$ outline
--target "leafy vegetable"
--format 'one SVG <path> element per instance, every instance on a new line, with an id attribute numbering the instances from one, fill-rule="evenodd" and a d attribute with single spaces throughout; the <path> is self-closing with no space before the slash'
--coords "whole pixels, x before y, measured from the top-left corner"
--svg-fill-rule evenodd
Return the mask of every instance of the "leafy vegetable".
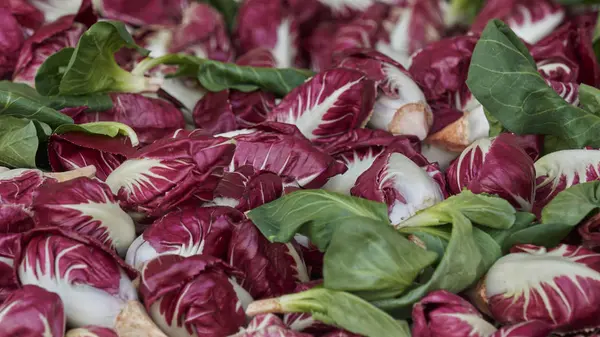
<path id="1" fill-rule="evenodd" d="M 179 70 L 171 76 L 193 76 L 197 78 L 205 89 L 216 92 L 227 89 L 235 89 L 244 92 L 248 92 L 260 89 L 271 92 L 279 96 L 284 96 L 314 74 L 312 71 L 292 68 L 276 68 L 241 66 L 234 64 L 204 59 L 188 55 L 170 54 L 159 58 L 143 60 L 133 71 L 134 74 L 142 74 L 146 71 L 160 64 L 179 65 Z"/>
<path id="2" fill-rule="evenodd" d="M 233 0 L 199 0 L 202 2 L 209 4 L 219 11 L 222 15 L 227 25 L 230 32 L 233 32 L 235 25 L 235 21 L 239 5 L 237 1 Z"/>
<path id="3" fill-rule="evenodd" d="M 582 83 L 579 87 L 579 96 L 580 104 L 581 108 L 586 110 L 600 117 L 600 90 L 591 86 Z"/>
<path id="4" fill-rule="evenodd" d="M 510 131 L 519 134 L 542 134 L 560 137 L 572 147 L 581 148 L 585 146 L 600 147 L 600 139 L 596 135 L 600 133 L 600 117 L 589 112 L 566 103 L 545 81 L 536 70 L 536 65 L 525 46 L 507 25 L 495 19 L 487 25 L 474 51 L 467 81 L 469 88 L 482 105 Z"/>
<path id="5" fill-rule="evenodd" d="M 257 314 L 271 312 L 275 313 L 296 312 L 302 312 L 311 313 L 314 318 L 325 323 L 341 327 L 349 331 L 369 337 L 392 336 L 404 337 L 410 335 L 406 321 L 398 321 L 358 297 L 348 293 L 320 288 L 314 288 L 303 292 L 281 296 L 277 298 L 258 301 L 251 303 L 246 312 L 252 316 Z"/>
<path id="6" fill-rule="evenodd" d="M 542 211 L 542 223 L 549 224 L 556 224 L 573 227 L 579 223 L 593 211 L 600 208 L 600 181 L 596 181 L 578 184 L 564 190 L 554 197 Z"/>
<path id="7" fill-rule="evenodd" d="M 71 124 L 61 125 L 53 131 L 57 134 L 64 134 L 70 132 L 82 132 L 90 134 L 109 136 L 113 138 L 119 135 L 125 136 L 129 138 L 133 147 L 139 145 L 139 141 L 135 132 L 133 129 L 126 125 L 118 122 L 92 122 L 94 123 L 78 124 Z"/>
<path id="8" fill-rule="evenodd" d="M 320 190 L 300 190 L 284 196 L 272 202 L 251 210 L 247 215 L 269 240 L 275 242 L 288 242 L 299 232 L 308 236 L 313 244 L 317 245 L 322 251 L 328 246 L 336 226 L 343 226 L 345 222 L 353 218 L 360 217 L 386 222 L 388 218 L 386 205 L 368 200 Z"/>
<path id="9" fill-rule="evenodd" d="M 70 48 L 65 48 L 50 56 L 42 63 L 37 72 L 35 79 L 35 87 L 38 93 L 45 96 L 53 96 L 59 94 L 59 87 L 67 67 L 74 52 L 75 48 L 68 47 Z"/>
<path id="10" fill-rule="evenodd" d="M 131 48 L 145 56 L 149 52 L 137 46 L 123 23 L 114 21 L 103 21 L 95 24 L 81 37 L 66 68 L 59 86 L 59 93 L 63 95 L 81 95 L 113 91 L 122 92 L 133 92 L 154 91 L 158 89 L 151 79 L 134 75 L 121 68 L 117 63 L 114 57 L 115 53 L 124 47 Z"/>
<path id="11" fill-rule="evenodd" d="M 433 252 L 424 250 L 408 240 L 395 230 L 386 222 L 365 218 L 357 217 L 345 221 L 336 229 L 325 254 L 324 267 L 324 286 L 329 289 L 350 292 L 367 300 L 376 300 L 394 297 L 402 293 L 411 286 L 418 274 L 437 259 L 437 254 Z"/>
<path id="12" fill-rule="evenodd" d="M 25 167 L 32 168 L 36 167 L 36 155 L 38 148 L 39 142 L 35 124 L 29 120 L 0 115 L 0 166 L 14 167 L 17 168 Z"/>
<path id="13" fill-rule="evenodd" d="M 69 117 L 51 108 L 46 106 L 45 102 L 33 99 L 33 97 L 28 95 L 25 90 L 13 90 L 12 86 L 21 89 L 29 88 L 34 92 L 34 90 L 23 84 L 10 84 L 11 89 L 6 88 L 7 82 L 0 82 L 0 116 L 10 116 L 22 118 L 34 119 L 46 123 L 52 127 L 56 127 L 63 124 L 72 124 L 73 120 Z"/>

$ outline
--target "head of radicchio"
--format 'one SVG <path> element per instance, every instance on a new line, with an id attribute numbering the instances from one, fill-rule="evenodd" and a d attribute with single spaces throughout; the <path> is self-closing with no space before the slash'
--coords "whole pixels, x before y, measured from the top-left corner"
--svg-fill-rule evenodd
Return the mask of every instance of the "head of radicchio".
<path id="1" fill-rule="evenodd" d="M 286 68 L 293 67 L 296 62 L 299 47 L 298 34 L 298 24 L 289 9 L 285 7 L 284 1 L 278 0 L 247 0 L 241 3 L 236 20 L 237 24 L 235 33 L 238 46 L 241 53 L 246 53 L 256 48 L 266 48 L 272 53 L 276 61 L 276 67 L 281 68 Z"/>
<path id="2" fill-rule="evenodd" d="M 243 214 L 229 207 L 218 207 L 186 207 L 172 211 L 157 220 L 149 227 L 132 243 L 127 252 L 126 260 L 128 264 L 140 270 L 146 262 L 160 255 L 173 254 L 182 256 L 205 255 L 226 259 L 230 240 L 235 222 L 241 221 Z"/>
<path id="3" fill-rule="evenodd" d="M 414 305 L 412 313 L 413 322 L 412 335 L 418 337 L 454 336 L 459 337 L 465 336 L 484 337 L 548 337 L 552 330 L 551 325 L 539 320 L 532 320 L 512 325 L 505 326 L 498 329 L 484 318 L 482 314 L 470 303 L 461 297 L 444 290 L 438 290 L 430 293 Z"/>
<path id="4" fill-rule="evenodd" d="M 296 125 L 303 135 L 312 141 L 317 142 L 321 139 L 342 134 L 350 130 L 363 127 L 371 116 L 376 96 L 376 88 L 375 83 L 362 73 L 358 71 L 344 68 L 337 68 L 319 73 L 291 91 L 268 115 L 267 120 Z"/>
<path id="5" fill-rule="evenodd" d="M 71 170 L 93 165 L 96 169 L 96 177 L 103 181 L 123 162 L 135 153 L 136 137 L 133 141 L 129 138 L 124 136 L 110 137 L 102 135 L 89 134 L 81 132 L 68 132 L 61 134 L 54 134 L 50 136 L 48 147 L 48 155 L 50 164 L 53 170 L 59 172 Z"/>
<path id="6" fill-rule="evenodd" d="M 34 227 L 33 212 L 27 206 L 19 204 L 6 204 L 0 203 L 0 233 L 23 233 Z"/>
<path id="7" fill-rule="evenodd" d="M 142 144 L 149 144 L 156 140 L 164 137 L 178 129 L 182 128 L 186 125 L 181 111 L 174 105 L 168 101 L 158 98 L 148 97 L 140 94 L 118 93 L 110 94 L 113 106 L 111 109 L 103 111 L 88 111 L 84 108 L 80 109 L 71 109 L 65 112 L 78 124 L 105 121 L 119 122 L 129 126 L 134 130 Z"/>
<path id="8" fill-rule="evenodd" d="M 0 304 L 12 293 L 21 287 L 16 276 L 14 261 L 20 247 L 19 243 L 22 233 L 0 233 Z"/>
<path id="9" fill-rule="evenodd" d="M 94 0 L 93 3 L 96 11 L 103 17 L 109 19 L 122 21 L 129 24 L 137 26 L 151 25 L 164 26 L 174 26 L 182 20 L 183 15 L 183 11 L 188 5 L 188 0 L 175 0 L 167 2 L 160 0 L 151 0 L 140 3 L 131 2 L 119 0 Z"/>
<path id="10" fill-rule="evenodd" d="M 256 299 L 280 296 L 293 291 L 298 283 L 306 282 L 310 280 L 300 249 L 295 241 L 288 243 L 270 243 L 252 222 L 248 220 L 240 223 L 234 229 L 230 243 L 227 261 L 232 266 L 244 272 L 244 278 L 240 280 L 241 285 Z"/>
<path id="11" fill-rule="evenodd" d="M 528 43 L 534 44 L 550 34 L 562 23 L 566 13 L 563 7 L 549 0 L 536 1 L 522 0 L 493 0 L 487 2 L 475 20 L 471 28 L 472 32 L 481 33 L 488 22 L 493 19 L 499 19 L 505 22 L 515 33 L 519 37 Z"/>
<path id="12" fill-rule="evenodd" d="M 122 210 L 112 193 L 109 186 L 100 181 L 84 177 L 74 179 L 62 183 L 44 184 L 38 189 L 32 205 L 36 221 L 40 226 L 56 226 L 75 231 L 80 234 L 93 237 L 124 256 L 128 248 L 135 238 L 135 227 L 132 219 L 126 212 Z"/>
<path id="13" fill-rule="evenodd" d="M 25 39 L 23 30 L 16 18 L 14 17 L 9 9 L 0 7 L 0 20 L 1 24 L 0 35 L 0 78 L 3 78 L 13 72 L 17 64 L 20 50 L 24 43 Z"/>
<path id="14" fill-rule="evenodd" d="M 64 335 L 66 319 L 62 301 L 60 297 L 56 294 L 34 285 L 24 285 L 23 287 L 11 293 L 6 299 L 4 303 L 0 304 L 0 336 L 39 336 L 58 337 Z"/>
<path id="15" fill-rule="evenodd" d="M 228 89 L 218 92 L 208 92 L 195 106 L 193 112 L 194 124 L 198 127 L 210 134 L 215 134 L 222 133 L 244 128 L 251 128 L 265 121 L 268 113 L 272 110 L 275 105 L 275 96 L 271 93 L 260 90 L 249 92 L 244 92 L 232 89 Z M 260 48 L 254 49 L 240 57 L 235 64 L 259 67 L 276 67 L 275 60 L 268 49 Z"/>
<path id="16" fill-rule="evenodd" d="M 328 142 L 322 144 L 321 148 L 328 153 L 338 161 L 342 162 L 347 166 L 347 171 L 332 177 L 323 188 L 330 191 L 346 194 L 350 195 L 350 190 L 356 182 L 357 178 L 369 168 L 374 163 L 375 159 L 387 149 L 393 149 L 410 157 L 415 156 L 420 150 L 420 143 L 418 138 L 413 136 L 395 136 L 387 132 L 381 130 L 361 129 L 356 129 L 338 137 L 333 138 Z"/>
<path id="17" fill-rule="evenodd" d="M 504 133 L 495 138 L 483 138 L 474 142 L 462 152 L 460 156 L 451 164 L 446 173 L 449 189 L 452 194 L 458 194 L 465 188 L 477 194 L 482 193 L 495 194 L 510 202 L 513 206 L 527 211 L 531 210 L 535 193 L 535 172 L 533 160 L 521 147 L 515 135 Z"/>
<path id="18" fill-rule="evenodd" d="M 164 255 L 150 261 L 142 268 L 141 275 L 140 291 L 147 309 L 154 320 L 168 336 L 185 337 L 200 336 L 228 336 L 237 332 L 246 322 L 245 308 L 252 300 L 249 294 L 236 282 L 235 277 L 242 277 L 240 273 L 229 266 L 220 259 L 204 255 L 196 255 L 188 257 L 184 257 L 177 255 Z"/>
<path id="19" fill-rule="evenodd" d="M 64 305 L 68 326 L 79 327 L 91 325 L 113 328 L 120 334 L 131 333 L 158 337 L 163 335 L 146 314 L 141 304 L 137 300 L 137 292 L 131 280 L 138 275 L 131 269 L 112 251 L 94 239 L 56 228 L 39 228 L 31 231 L 24 235 L 21 241 L 21 247 L 15 259 L 15 264 L 19 280 L 22 285 L 36 285 L 59 295 Z"/>
<path id="20" fill-rule="evenodd" d="M 291 184 L 306 188 L 318 188 L 324 185 L 329 178 L 346 171 L 345 165 L 339 162 L 313 145 L 309 140 L 305 138 L 295 126 L 282 123 L 267 122 L 252 129 L 244 129 L 225 134 L 217 135 L 224 137 L 232 137 L 236 143 L 235 154 L 228 170 L 232 172 L 240 167 L 250 165 L 257 171 L 266 171 L 274 173 L 283 178 L 285 184 Z"/>
<path id="21" fill-rule="evenodd" d="M 536 183 L 536 187 L 535 200 L 533 212 L 539 215 L 543 207 L 547 204 L 560 192 L 569 187 L 580 183 L 598 180 L 600 179 L 600 150 L 586 149 L 579 150 L 563 150 L 550 153 L 535 161 Z"/>
<path id="22" fill-rule="evenodd" d="M 154 216 L 162 215 L 168 210 L 186 201 L 203 188 L 202 183 L 210 178 L 212 173 L 217 170 L 222 170 L 224 166 L 230 164 L 235 148 L 234 142 L 222 137 L 194 136 L 177 138 L 167 138 L 159 140 L 141 149 L 132 157 L 124 162 L 107 177 L 106 182 L 123 206 L 128 209 Z"/>
<path id="23" fill-rule="evenodd" d="M 489 270 L 485 278 L 486 297 L 490 311 L 496 320 L 506 324 L 511 324 L 540 319 L 550 325 L 558 333 L 568 333 L 600 327 L 600 306 L 598 308 L 600 280 L 600 255 L 581 247 L 562 244 L 552 249 L 531 245 L 519 245 L 512 248 L 511 253 L 498 260 Z"/>
<path id="24" fill-rule="evenodd" d="M 600 248 L 600 214 L 597 214 L 587 219 L 581 224 L 578 227 L 577 231 L 581 240 L 582 246 L 587 249 L 593 250 L 598 252 Z"/>
<path id="25" fill-rule="evenodd" d="M 411 1 L 401 2 L 401 4 L 392 6 L 387 16 L 382 23 L 383 31 L 380 35 L 376 44 L 377 50 L 396 60 L 405 66 L 410 63 L 410 55 L 429 44 L 438 40 L 441 38 L 445 28 L 442 10 L 442 2 L 434 0 L 426 0 L 422 1 Z"/>
<path id="26" fill-rule="evenodd" d="M 384 130 L 399 135 L 415 135 L 422 140 L 426 137 L 433 122 L 433 118 L 431 110 L 422 91 L 402 65 L 388 57 L 376 51 L 360 49 L 347 51 L 337 66 L 361 71 L 377 84 L 380 92 L 375 102 L 372 115 L 368 123 L 371 128 Z"/>
<path id="27" fill-rule="evenodd" d="M 293 337 L 310 337 L 312 335 L 295 331 L 284 323 L 279 317 L 273 314 L 263 314 L 254 317 L 250 322 L 247 327 L 242 329 L 237 333 L 229 337 L 268 337 L 272 336 Z"/>
<path id="28" fill-rule="evenodd" d="M 446 184 L 443 175 L 437 165 L 428 163 L 426 159 L 417 153 L 411 157 L 407 156 L 392 149 L 377 157 L 371 167 L 358 177 L 354 186 L 351 190 L 352 195 L 387 204 L 391 223 L 396 225 L 407 219 L 420 210 L 431 206 L 444 200 L 446 196 Z"/>

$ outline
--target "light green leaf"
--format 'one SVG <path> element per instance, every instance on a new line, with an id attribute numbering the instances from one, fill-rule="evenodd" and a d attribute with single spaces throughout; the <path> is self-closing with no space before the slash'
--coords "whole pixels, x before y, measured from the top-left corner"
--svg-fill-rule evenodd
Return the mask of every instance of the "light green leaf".
<path id="1" fill-rule="evenodd" d="M 38 69 L 35 79 L 35 87 L 38 93 L 44 96 L 55 96 L 59 94 L 59 86 L 72 56 L 75 50 L 74 48 L 64 48 L 47 58 Z"/>
<path id="2" fill-rule="evenodd" d="M 33 121 L 6 116 L 0 116 L 0 166 L 4 166 L 14 168 L 36 168 L 36 155 L 39 143 L 37 130 Z"/>
<path id="3" fill-rule="evenodd" d="M 506 24 L 498 20 L 493 20 L 488 23 L 475 48 L 470 65 L 467 83 L 471 91 L 477 99 L 506 129 L 517 134 L 533 134 L 554 135 L 567 142 L 572 148 L 581 148 L 587 146 L 600 147 L 600 117 L 568 104 L 549 86 L 537 71 L 535 62 L 525 46 Z"/>
<path id="4" fill-rule="evenodd" d="M 580 84 L 579 89 L 579 94 L 580 104 L 581 108 L 586 110 L 591 113 L 596 114 L 594 115 L 600 116 L 600 90 L 590 86 L 584 84 Z"/>
<path id="5" fill-rule="evenodd" d="M 410 332 L 406 322 L 397 320 L 360 298 L 349 293 L 317 287 L 303 292 L 285 295 L 278 298 L 253 302 L 248 308 L 247 312 L 261 313 L 266 312 L 287 312 L 310 313 L 316 320 L 345 329 L 351 332 L 369 337 L 391 336 L 396 337 L 410 337 Z"/>
<path id="6" fill-rule="evenodd" d="M 506 229 L 480 228 L 484 231 L 501 247 L 503 252 L 507 253 L 510 248 L 512 247 L 514 238 L 510 240 L 510 237 L 522 231 L 534 226 L 533 222 L 535 219 L 535 215 L 531 213 L 525 212 L 517 212 L 515 222 L 511 228 Z M 523 243 L 528 243 L 526 242 L 520 242 Z"/>
<path id="7" fill-rule="evenodd" d="M 561 224 L 572 227 L 576 226 L 592 212 L 600 208 L 600 181 L 594 181 L 574 185 L 558 193 L 542 210 L 542 223 L 547 224 Z"/>
<path id="8" fill-rule="evenodd" d="M 389 223 L 387 205 L 361 198 L 353 197 L 323 190 L 299 190 L 266 204 L 249 211 L 247 215 L 269 240 L 275 242 L 289 242 L 295 234 L 299 232 L 308 236 L 312 243 L 316 245 L 319 249 L 324 250 L 330 242 L 332 234 L 336 226 L 343 226 L 345 222 L 357 217 L 363 217 Z"/>
<path id="9" fill-rule="evenodd" d="M 159 88 L 151 79 L 143 76 L 136 76 L 122 69 L 115 60 L 114 54 L 124 47 L 135 49 L 143 55 L 147 55 L 148 51 L 136 45 L 133 39 L 126 29 L 124 23 L 113 21 L 103 21 L 95 24 L 81 36 L 60 83 L 59 89 L 60 95 L 81 95 L 110 92 L 133 92 L 155 91 Z"/>
<path id="10" fill-rule="evenodd" d="M 356 218 L 347 220 L 339 227 L 335 231 L 325 254 L 323 267 L 324 285 L 327 289 L 347 291 L 369 301 L 394 297 L 399 295 L 412 285 L 415 279 L 423 269 L 432 264 L 437 258 L 437 254 L 426 250 L 411 242 L 391 227 L 388 223 L 366 218 Z"/>
<path id="11" fill-rule="evenodd" d="M 403 316 L 410 317 L 410 312 L 412 305 L 418 301 L 429 292 L 442 289 L 456 293 L 462 291 L 467 288 L 472 284 L 481 276 L 482 270 L 482 266 L 488 263 L 492 258 L 484 257 L 480 250 L 480 246 L 475 240 L 472 224 L 470 223 L 469 219 L 459 212 L 452 212 L 452 230 L 451 237 L 443 257 L 431 277 L 415 288 L 398 298 L 392 298 L 373 302 L 373 304 L 386 311 L 392 313 L 397 317 Z"/>
<path id="12" fill-rule="evenodd" d="M 133 129 L 127 125 L 117 122 L 92 122 L 94 123 L 62 125 L 55 130 L 55 134 L 63 134 L 69 132 L 83 132 L 91 134 L 102 135 L 108 136 L 113 138 L 119 135 L 127 136 L 130 140 L 133 147 L 139 145 L 139 141 L 137 135 Z"/>
<path id="13" fill-rule="evenodd" d="M 511 227 L 515 220 L 516 211 L 512 205 L 504 199 L 494 196 L 483 194 L 474 194 L 468 190 L 464 190 L 459 194 L 451 197 L 435 205 L 420 211 L 410 218 L 396 226 L 401 232 L 408 233 L 414 232 L 410 227 L 438 226 L 436 225 L 451 223 L 452 219 L 452 212 L 460 212 L 470 220 L 477 224 L 492 228 L 506 229 Z"/>

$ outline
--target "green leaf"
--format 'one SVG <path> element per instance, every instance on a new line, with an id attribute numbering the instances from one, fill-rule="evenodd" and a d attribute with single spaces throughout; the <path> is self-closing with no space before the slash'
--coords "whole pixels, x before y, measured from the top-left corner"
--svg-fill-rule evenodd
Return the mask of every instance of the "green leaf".
<path id="1" fill-rule="evenodd" d="M 0 115 L 0 166 L 16 168 L 36 168 L 36 155 L 39 143 L 38 136 L 38 132 L 33 121 Z"/>
<path id="2" fill-rule="evenodd" d="M 146 56 L 150 52 L 137 46 L 123 23 L 114 21 L 103 21 L 95 24 L 87 31 L 81 37 L 70 60 L 59 87 L 60 95 L 82 95 L 109 92 L 132 92 L 155 91 L 159 88 L 150 79 L 143 76 L 136 76 L 122 69 L 115 60 L 114 54 L 124 47 L 136 49 L 140 53 Z"/>
<path id="3" fill-rule="evenodd" d="M 347 291 L 369 301 L 383 299 L 398 296 L 408 288 L 423 269 L 434 263 L 437 258 L 437 254 L 426 250 L 411 242 L 391 227 L 389 223 L 366 218 L 353 218 L 345 221 L 342 226 L 337 227 L 325 254 L 323 267 L 324 285 L 327 289 Z"/>
<path id="4" fill-rule="evenodd" d="M 239 6 L 238 2 L 234 0 L 200 0 L 200 2 L 206 3 L 212 6 L 216 9 L 221 13 L 228 28 L 229 32 L 233 32 L 235 27 L 236 19 Z"/>
<path id="5" fill-rule="evenodd" d="M 481 276 L 482 270 L 482 266 L 488 263 L 492 259 L 484 255 L 480 250 L 480 245 L 476 241 L 473 232 L 473 228 L 468 218 L 459 212 L 451 212 L 452 222 L 452 228 L 451 237 L 443 257 L 430 278 L 415 288 L 409 291 L 399 298 L 393 298 L 372 302 L 378 307 L 397 316 L 403 316 L 410 317 L 410 312 L 412 305 L 418 301 L 429 292 L 442 289 L 456 293 L 462 291 L 471 285 Z"/>
<path id="6" fill-rule="evenodd" d="M 503 249 L 504 248 L 506 252 L 509 249 L 513 246 L 519 244 L 532 244 L 549 248 L 555 247 L 558 244 L 568 235 L 573 228 L 574 227 L 562 224 L 535 224 L 515 232 L 506 238 Z"/>
<path id="7" fill-rule="evenodd" d="M 491 137 L 495 137 L 506 131 L 501 123 L 492 115 L 485 109 L 484 108 L 484 113 L 488 121 L 490 128 L 490 130 L 488 136 Z"/>
<path id="8" fill-rule="evenodd" d="M 592 211 L 596 211 L 600 206 L 600 181 L 594 181 L 574 185 L 558 193 L 542 210 L 541 222 L 545 224 L 562 224 L 567 226 L 574 227 L 587 217 Z"/>
<path id="9" fill-rule="evenodd" d="M 11 116 L 21 118 L 26 118 L 32 120 L 36 120 L 47 124 L 52 127 L 56 127 L 63 124 L 72 124 L 73 120 L 68 116 L 48 107 L 44 101 L 38 101 L 18 90 L 5 90 L 8 89 L 4 86 L 0 88 L 0 116 Z M 14 87 L 23 89 L 23 87 L 29 88 L 36 95 L 38 94 L 31 88 L 23 84 L 15 84 Z M 3 80 L 0 84 L 5 84 Z"/>
<path id="10" fill-rule="evenodd" d="M 90 134 L 103 135 L 113 138 L 120 134 L 129 138 L 133 146 L 139 145 L 139 141 L 137 135 L 133 129 L 127 125 L 117 122 L 91 122 L 93 123 L 62 125 L 55 130 L 55 134 L 63 134 L 69 132 L 82 132 Z"/>
<path id="11" fill-rule="evenodd" d="M 484 275 L 488 270 L 502 255 L 502 249 L 500 245 L 487 233 L 483 230 L 473 226 L 473 237 L 475 242 L 479 248 L 481 255 L 481 261 L 477 269 L 477 275 Z"/>
<path id="12" fill-rule="evenodd" d="M 506 229 L 480 228 L 484 231 L 501 247 L 503 252 L 507 253 L 510 248 L 512 247 L 512 243 L 514 239 L 510 239 L 511 236 L 515 235 L 521 231 L 525 230 L 533 226 L 533 222 L 535 219 L 535 215 L 531 213 L 525 212 L 517 212 L 515 222 L 511 228 Z M 522 234 L 518 234 L 519 237 Z M 525 241 L 520 243 L 526 243 Z"/>
<path id="13" fill-rule="evenodd" d="M 506 129 L 517 134 L 533 134 L 554 135 L 565 141 L 573 148 L 581 148 L 587 146 L 600 147 L 600 117 L 568 104 L 549 86 L 537 71 L 535 62 L 525 46 L 506 24 L 498 20 L 492 20 L 488 24 L 474 50 L 467 80 L 468 87 L 477 99 Z"/>
<path id="14" fill-rule="evenodd" d="M 74 48 L 64 48 L 46 59 L 39 68 L 36 74 L 35 81 L 35 87 L 38 93 L 45 96 L 55 96 L 59 94 L 59 86 L 71 58 L 75 50 Z"/>
<path id="15" fill-rule="evenodd" d="M 101 94 L 78 96 L 52 96 L 50 97 L 42 96 L 34 89 L 26 84 L 7 81 L 0 81 L 0 91 L 6 91 L 35 102 L 46 107 L 58 110 L 68 107 L 76 107 L 87 106 L 92 111 L 102 111 L 110 109 L 113 107 L 112 101 L 109 95 Z M 62 112 L 61 115 L 66 116 Z"/>
<path id="16" fill-rule="evenodd" d="M 198 73 L 198 79 L 204 88 L 210 91 L 221 91 L 227 89 L 234 89 L 245 92 L 249 92 L 259 89 L 263 89 L 280 96 L 284 96 L 296 87 L 304 83 L 304 82 L 315 73 L 308 70 L 303 70 L 291 68 L 281 68 L 283 69 L 258 67 L 240 66 L 230 63 L 225 63 L 207 60 L 200 67 Z"/>
<path id="17" fill-rule="evenodd" d="M 485 1 L 486 0 L 451 0 L 450 7 L 452 15 L 458 17 L 463 18 L 469 23 L 473 21 L 483 6 Z"/>
<path id="18" fill-rule="evenodd" d="M 423 243 L 427 250 L 434 252 L 438 255 L 438 261 L 443 257 L 448 245 L 448 243 L 451 237 L 451 233 L 452 229 L 451 225 L 446 225 L 448 226 L 436 227 L 436 232 L 422 231 L 415 232 L 412 234 L 416 237 Z M 420 229 L 429 229 L 427 226 Z"/>
<path id="19" fill-rule="evenodd" d="M 330 242 L 334 227 L 342 225 L 347 221 L 357 217 L 362 217 L 389 223 L 387 205 L 369 200 L 321 190 L 299 190 L 266 204 L 249 211 L 247 215 L 266 237 L 273 242 L 289 242 L 296 233 L 300 232 L 308 236 L 312 243 L 316 245 L 319 249 L 324 250 Z"/>
<path id="20" fill-rule="evenodd" d="M 413 227 L 435 226 L 452 222 L 452 212 L 459 212 L 475 223 L 481 225 L 492 228 L 505 229 L 511 227 L 515 221 L 516 211 L 512 205 L 504 199 L 494 196 L 483 194 L 474 194 L 468 190 L 464 190 L 459 194 L 451 197 L 435 205 L 418 212 L 413 216 L 398 225 L 397 228 L 402 232 L 409 233 L 413 232 Z"/>
<path id="21" fill-rule="evenodd" d="M 406 322 L 397 320 L 360 298 L 349 293 L 317 287 L 303 292 L 285 295 L 275 299 L 270 299 L 253 302 L 248 308 L 248 312 L 255 312 L 259 313 L 272 311 L 287 312 L 310 313 L 316 320 L 345 329 L 351 332 L 369 337 L 393 336 L 398 337 L 410 337 L 410 332 Z"/>
<path id="22" fill-rule="evenodd" d="M 600 116 L 600 90 L 588 85 L 584 84 L 580 84 L 579 89 L 579 94 L 580 104 L 581 108 L 586 110 L 591 113 L 596 114 L 594 115 Z"/>

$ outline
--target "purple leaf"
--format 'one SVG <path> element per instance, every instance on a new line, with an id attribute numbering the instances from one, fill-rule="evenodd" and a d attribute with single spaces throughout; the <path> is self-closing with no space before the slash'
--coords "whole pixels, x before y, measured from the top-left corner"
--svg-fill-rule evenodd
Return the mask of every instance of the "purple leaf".
<path id="1" fill-rule="evenodd" d="M 19 56 L 19 52 L 25 40 L 23 31 L 17 20 L 13 15 L 9 9 L 0 7 L 0 68 L 0 79 L 12 73 L 17 65 L 17 61 Z"/>
<path id="2" fill-rule="evenodd" d="M 243 219 L 243 214 L 229 207 L 187 207 L 179 210 L 172 211 L 156 221 L 145 230 L 143 234 L 136 239 L 129 248 L 126 259 L 127 263 L 139 270 L 148 261 L 158 256 L 172 254 L 183 256 L 204 255 L 226 259 L 230 240 L 235 223 Z"/>
<path id="3" fill-rule="evenodd" d="M 145 1 L 141 3 L 124 0 L 99 0 L 94 3 L 97 10 L 104 18 L 122 21 L 129 24 L 139 26 L 149 25 L 168 26 L 173 26 L 179 23 L 183 16 L 182 12 L 188 5 L 189 0 L 172 0 L 168 1 L 160 0 L 155 0 Z"/>
<path id="4" fill-rule="evenodd" d="M 46 177 L 41 171 L 34 169 L 13 169 L 4 172 L 0 171 L 0 204 L 18 204 L 27 206 L 31 205 L 35 191 L 46 181 L 54 181 L 54 179 Z"/>
<path id="5" fill-rule="evenodd" d="M 228 336 L 237 332 L 246 323 L 245 306 L 253 299 L 233 280 L 239 273 L 219 259 L 203 255 L 197 255 L 186 257 L 175 255 L 164 255 L 150 261 L 143 267 L 140 291 L 147 309 L 162 330 L 170 336 L 203 336 L 207 337 L 218 336 Z"/>
<path id="6" fill-rule="evenodd" d="M 489 337 L 547 337 L 551 334 L 552 330 L 551 326 L 543 321 L 537 320 L 531 320 L 525 322 L 514 324 L 515 325 L 504 326 L 500 328 L 494 333 Z"/>
<path id="7" fill-rule="evenodd" d="M 247 220 L 237 225 L 233 232 L 229 247 L 228 260 L 231 265 L 244 273 L 244 278 L 240 281 L 243 288 L 247 290 L 256 299 L 280 296 L 293 291 L 298 283 L 309 281 L 308 273 L 299 248 L 297 250 L 295 242 L 287 243 L 271 243 L 265 238 L 251 221 Z"/>
<path id="8" fill-rule="evenodd" d="M 112 329 L 103 327 L 93 326 L 84 326 L 86 327 L 69 330 L 65 336 L 66 337 L 118 337 L 117 333 Z"/>
<path id="9" fill-rule="evenodd" d="M 323 138 L 339 135 L 350 130 L 363 127 L 371 115 L 376 94 L 374 82 L 368 79 L 360 72 L 347 69 L 339 68 L 319 73 L 300 86 L 292 90 L 271 112 L 268 116 L 268 120 L 296 125 L 303 135 L 312 141 L 318 141 Z"/>
<path id="10" fill-rule="evenodd" d="M 477 194 L 481 193 L 494 194 L 508 201 L 518 209 L 530 211 L 534 200 L 535 192 L 535 170 L 533 161 L 520 145 L 515 135 L 504 133 L 495 138 L 484 138 L 476 141 L 464 150 L 459 157 L 450 166 L 446 172 L 449 188 L 452 194 L 458 194 L 465 188 Z"/>
<path id="11" fill-rule="evenodd" d="M 289 330 L 279 317 L 273 314 L 263 314 L 254 317 L 246 328 L 234 335 L 229 336 L 231 337 L 311 337 L 312 335 Z"/>
<path id="12" fill-rule="evenodd" d="M 122 210 L 112 194 L 109 186 L 100 181 L 84 177 L 80 177 L 66 182 L 50 184 L 45 184 L 39 188 L 32 206 L 38 226 L 55 226 L 71 230 L 83 235 L 92 237 L 124 256 L 128 248 L 135 238 L 135 229 L 133 221 L 127 213 Z"/>
<path id="13" fill-rule="evenodd" d="M 17 204 L 4 204 L 0 203 L 0 233 L 23 233 L 34 227 L 33 213 L 23 205 Z"/>
<path id="14" fill-rule="evenodd" d="M 19 289 L 13 292 L 0 307 L 0 336 L 7 336 L 34 337 L 41 336 L 63 336 L 65 329 L 65 313 L 61 299 L 57 294 L 53 293 L 34 285 L 26 285 Z"/>

